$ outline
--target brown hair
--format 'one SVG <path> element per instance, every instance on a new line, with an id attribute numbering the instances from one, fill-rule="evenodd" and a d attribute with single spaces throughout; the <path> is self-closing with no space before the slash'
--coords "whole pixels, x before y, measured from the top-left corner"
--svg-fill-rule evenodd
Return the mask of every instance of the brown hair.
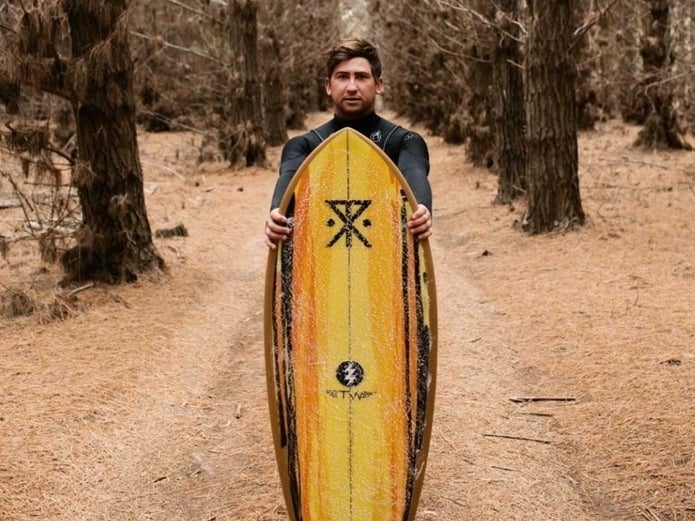
<path id="1" fill-rule="evenodd" d="M 354 58 L 366 58 L 370 64 L 372 73 L 375 79 L 380 79 L 382 72 L 381 60 L 378 51 L 375 46 L 366 40 L 359 38 L 345 38 L 338 41 L 326 54 L 326 65 L 327 77 L 331 77 L 333 71 L 338 64 L 346 60 Z"/>

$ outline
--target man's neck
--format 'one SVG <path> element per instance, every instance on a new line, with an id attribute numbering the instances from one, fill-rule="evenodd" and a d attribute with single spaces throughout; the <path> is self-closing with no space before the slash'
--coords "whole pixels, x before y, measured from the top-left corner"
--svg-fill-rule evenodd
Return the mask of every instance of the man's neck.
<path id="1" fill-rule="evenodd" d="M 373 111 L 363 116 L 353 118 L 349 118 L 335 114 L 334 116 L 334 120 L 336 124 L 339 128 L 349 127 L 358 129 L 364 126 L 368 125 L 372 125 L 379 120 L 379 116 Z"/>

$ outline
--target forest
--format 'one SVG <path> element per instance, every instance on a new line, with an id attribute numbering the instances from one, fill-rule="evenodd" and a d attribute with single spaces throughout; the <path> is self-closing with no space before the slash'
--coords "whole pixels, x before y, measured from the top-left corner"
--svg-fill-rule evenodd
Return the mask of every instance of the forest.
<path id="1" fill-rule="evenodd" d="M 403 3 L 362 2 L 350 7 L 334 1 L 287 3 L 281 2 L 167 2 L 48 2 L 29 8 L 22 2 L 5 2 L 1 11 L 4 43 L 0 76 L 0 96 L 7 114 L 20 114 L 4 124 L 3 148 L 40 178 L 49 175 L 56 181 L 52 199 L 68 203 L 51 205 L 47 215 L 33 215 L 34 233 L 46 255 L 59 257 L 70 280 L 133 281 L 139 272 L 162 268 L 162 261 L 153 245 L 142 194 L 142 173 L 135 138 L 138 124 L 147 131 L 192 129 L 204 136 L 199 159 L 217 158 L 238 167 L 264 164 L 267 148 L 287 139 L 287 129 L 303 128 L 307 113 L 327 105 L 322 90 L 322 51 L 334 35 L 353 29 L 369 35 L 382 47 L 390 85 L 384 102 L 398 113 L 451 143 L 464 144 L 473 163 L 495 169 L 499 178 L 497 201 L 505 205 L 524 194 L 529 205 L 522 227 L 532 234 L 583 225 L 585 220 L 577 178 L 577 131 L 592 129 L 597 122 L 615 118 L 644 126 L 634 145 L 648 148 L 691 148 L 684 135 L 694 118 L 689 85 L 692 53 L 691 6 L 689 2 L 561 2 L 551 10 L 535 7 L 534 2 L 420 2 L 416 7 Z M 65 234 L 64 221 L 80 212 L 72 233 Z M 72 190 L 78 194 L 78 205 L 70 206 Z M 2 176 L 16 188 L 9 170 Z"/>
<path id="2" fill-rule="evenodd" d="M 378 111 L 421 132 L 430 147 L 434 201 L 434 251 L 440 306 L 440 376 L 432 452 L 417 520 L 695 520 L 695 248 L 694 244 L 695 3 L 690 0 L 424 0 L 416 2 L 372 0 L 3 0 L 0 13 L 0 371 L 0 520 L 50 519 L 247 520 L 279 521 L 287 518 L 275 473 L 265 400 L 262 360 L 263 223 L 284 142 L 330 118 L 331 108 L 324 90 L 325 52 L 341 35 L 365 37 L 378 45 L 384 65 L 385 88 Z"/>

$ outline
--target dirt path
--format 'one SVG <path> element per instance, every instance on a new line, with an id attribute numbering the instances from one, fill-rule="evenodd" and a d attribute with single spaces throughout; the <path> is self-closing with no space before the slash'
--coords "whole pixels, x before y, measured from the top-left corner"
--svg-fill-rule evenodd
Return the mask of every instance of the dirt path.
<path id="1" fill-rule="evenodd" d="M 462 150 L 428 137 L 433 158 L 436 229 L 433 245 L 439 298 L 440 348 L 438 399 L 429 465 L 418 519 L 444 521 L 639 519 L 640 508 L 657 508 L 665 521 L 693 519 L 687 499 L 695 460 L 691 452 L 695 431 L 683 417 L 695 409 L 694 334 L 683 311 L 695 309 L 692 289 L 695 252 L 689 242 L 669 248 L 656 242 L 650 252 L 667 257 L 671 272 L 645 274 L 624 263 L 600 272 L 590 269 L 592 257 L 608 241 L 611 252 L 632 243 L 629 193 L 641 197 L 632 180 L 599 173 L 590 186 L 614 183 L 616 191 L 598 198 L 588 189 L 587 204 L 593 213 L 625 213 L 574 235 L 525 240 L 512 225 L 519 211 L 489 205 L 495 190 L 494 176 L 467 166 Z M 262 329 L 263 281 L 266 253 L 260 232 L 275 176 L 273 169 L 230 173 L 218 166 L 195 167 L 191 137 L 180 135 L 143 135 L 143 163 L 147 172 L 148 203 L 154 228 L 184 222 L 190 237 L 157 242 L 171 272 L 126 288 L 93 288 L 79 295 L 87 310 L 66 321 L 37 324 L 37 318 L 2 319 L 0 413 L 0 520 L 280 521 L 286 518 L 275 469 L 266 411 Z M 671 398 L 659 417 L 681 426 L 677 439 L 651 422 L 625 453 L 630 463 L 609 474 L 583 442 L 601 435 L 613 463 L 619 446 L 610 429 L 624 429 L 640 406 L 625 399 L 636 392 L 633 375 L 662 382 L 658 390 Z M 664 445 L 654 465 L 663 457 L 680 458 L 656 478 L 664 499 L 642 498 L 650 483 L 638 491 L 619 482 L 640 472 L 634 452 L 649 458 L 640 444 L 651 437 L 652 445 Z M 670 324 L 669 342 L 632 362 L 619 357 L 609 346 L 642 345 L 641 337 L 621 328 L 612 344 L 602 327 L 621 326 L 623 320 L 642 321 L 642 331 L 661 328 L 662 319 Z M 32 254 L 17 252 L 0 267 L 0 283 L 9 285 L 21 280 L 38 295 L 47 295 L 57 274 L 50 269 L 37 272 Z M 669 172 L 670 209 L 693 205 L 692 176 L 683 165 Z M 675 301 L 654 318 L 650 291 L 664 286 L 661 277 L 676 277 L 669 288 L 681 288 Z M 510 397 L 542 395 L 575 397 L 576 402 L 518 405 Z M 620 404 L 619 413 L 591 429 L 582 426 L 609 403 Z M 624 364 L 618 391 L 600 369 L 600 362 Z M 589 350 L 602 330 L 606 349 Z M 583 301 L 596 287 L 604 300 Z M 571 276 L 582 266 L 584 286 Z M 640 302 L 634 303 L 634 284 L 641 285 Z M 656 197 L 650 201 L 652 212 L 662 203 Z M 665 232 L 655 221 L 654 238 Z M 630 276 L 649 278 L 648 287 Z M 679 216 L 673 226 L 687 226 Z M 655 392 L 646 382 L 642 392 Z"/>

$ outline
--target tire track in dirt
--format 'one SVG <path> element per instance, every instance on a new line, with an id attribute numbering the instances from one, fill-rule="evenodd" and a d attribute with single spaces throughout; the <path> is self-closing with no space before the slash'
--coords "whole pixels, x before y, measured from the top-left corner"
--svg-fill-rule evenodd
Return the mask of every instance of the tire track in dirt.
<path id="1" fill-rule="evenodd" d="M 465 276 L 465 263 L 470 261 L 458 249 L 436 246 L 434 250 L 439 286 L 440 349 L 437 402 L 429 468 L 421 506 L 422 519 L 429 510 L 433 518 L 446 520 L 473 519 L 481 521 L 548 519 L 593 520 L 583 512 L 580 499 L 561 463 L 560 446 L 562 442 L 554 430 L 552 417 L 527 415 L 522 407 L 509 402 L 511 397 L 524 395 L 525 386 L 514 368 L 521 366 L 523 346 L 516 346 L 510 332 L 514 330 L 509 318 L 498 311 Z M 437 240 L 444 242 L 448 238 L 443 217 L 439 222 Z"/>
<path id="2" fill-rule="evenodd" d="M 471 519 L 483 521 L 544 519 L 589 521 L 595 519 L 583 512 L 580 498 L 566 469 L 562 465 L 561 440 L 553 429 L 553 416 L 528 415 L 524 408 L 511 402 L 510 397 L 523 396 L 528 384 L 516 368 L 523 367 L 524 347 L 514 339 L 515 320 L 497 310 L 476 285 L 471 265 L 485 258 L 484 240 L 467 220 L 475 217 L 481 185 L 495 180 L 486 172 L 467 172 L 465 176 L 455 174 L 465 162 L 463 150 L 443 144 L 439 138 L 429 138 L 432 160 L 432 183 L 435 196 L 435 234 L 432 240 L 438 290 L 439 334 L 438 392 L 429 468 L 419 514 L 424 520 L 430 511 L 434 519 L 452 520 Z M 486 186 L 484 194 L 492 193 L 495 187 Z"/>
<path id="3" fill-rule="evenodd" d="M 160 511 L 151 520 L 266 519 L 281 502 L 280 489 L 276 478 L 267 412 L 263 356 L 263 281 L 266 251 L 261 235 L 268 190 L 255 175 L 207 178 L 215 189 L 200 208 L 200 214 L 193 225 L 187 249 L 212 280 L 200 297 L 201 317 L 180 325 L 180 354 L 189 346 L 198 346 L 199 352 L 191 356 L 204 358 L 201 365 L 186 363 L 187 369 L 170 377 L 164 377 L 170 390 L 180 386 L 189 387 L 179 408 L 180 420 L 168 437 L 159 437 L 166 457 L 150 488 L 156 491 L 161 503 Z M 182 277 L 189 278 L 188 267 L 183 267 Z M 271 176 L 266 173 L 261 175 L 270 183 Z"/>

